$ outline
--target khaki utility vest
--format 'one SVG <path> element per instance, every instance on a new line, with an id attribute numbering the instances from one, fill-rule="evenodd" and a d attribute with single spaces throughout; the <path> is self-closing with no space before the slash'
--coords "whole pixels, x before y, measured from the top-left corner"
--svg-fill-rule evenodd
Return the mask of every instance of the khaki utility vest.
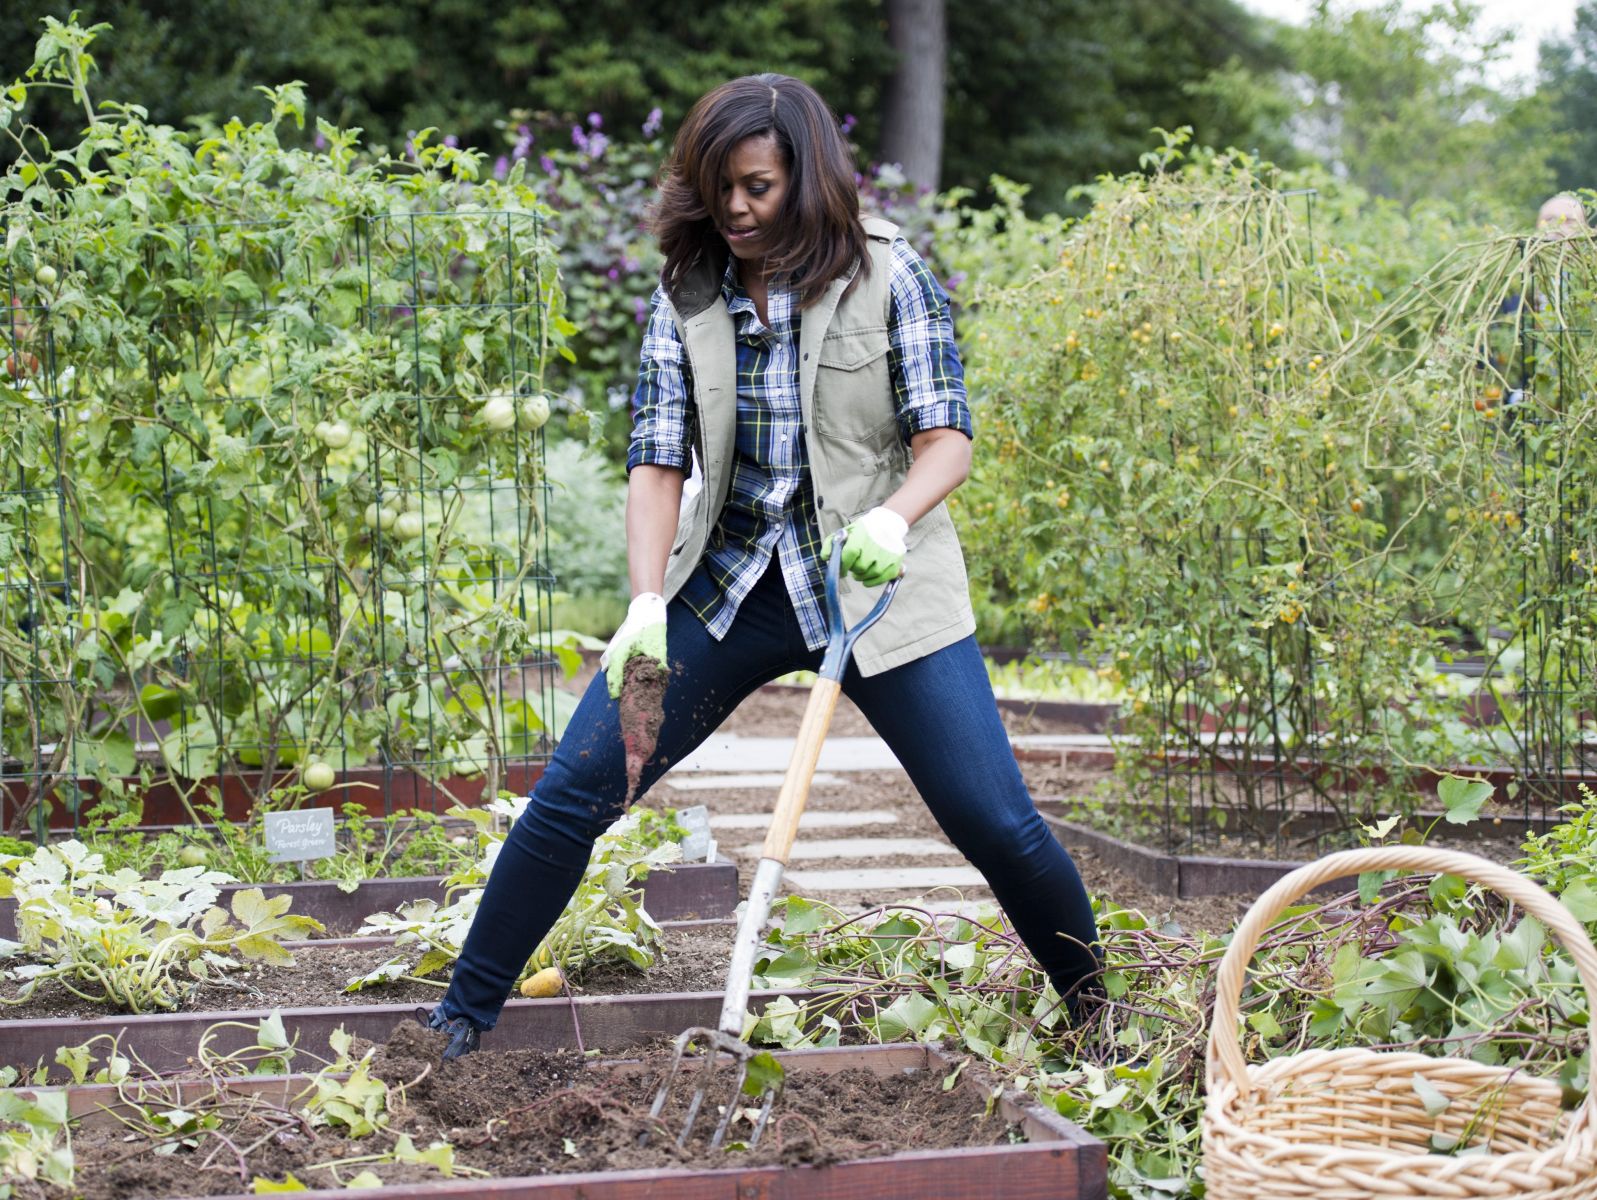
<path id="1" fill-rule="evenodd" d="M 869 216 L 863 220 L 872 262 L 870 274 L 845 300 L 840 298 L 859 265 L 831 284 L 821 299 L 802 313 L 799 346 L 801 412 L 820 535 L 824 538 L 889 497 L 903 483 L 911 457 L 900 436 L 888 363 L 889 274 L 896 224 Z M 705 485 L 684 505 L 665 577 L 665 598 L 676 596 L 703 556 L 729 493 L 737 415 L 736 328 L 720 290 L 726 258 L 717 261 L 700 261 L 669 292 L 675 322 L 691 367 L 697 420 L 693 435 Z M 853 655 L 861 674 L 869 676 L 912 661 L 971 635 L 975 626 L 962 554 L 946 505 L 940 504 L 909 529 L 904 579 L 887 614 L 857 644 Z M 839 597 L 849 626 L 865 616 L 878 593 L 844 576 Z"/>

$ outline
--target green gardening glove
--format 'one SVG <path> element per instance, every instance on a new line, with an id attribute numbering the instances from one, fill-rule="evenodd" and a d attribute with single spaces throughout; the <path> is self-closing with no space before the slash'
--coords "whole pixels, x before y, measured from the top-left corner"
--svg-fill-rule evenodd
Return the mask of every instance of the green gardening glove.
<path id="1" fill-rule="evenodd" d="M 854 578 L 867 586 L 879 586 L 900 575 L 906 551 L 908 524 L 902 516 L 887 508 L 879 506 L 857 518 L 844 528 L 846 539 L 842 549 L 841 566 Z M 823 562 L 829 559 L 833 544 L 830 538 L 825 541 L 822 556 Z"/>
<path id="2" fill-rule="evenodd" d="M 665 599 L 657 593 L 642 593 L 632 599 L 626 619 L 612 639 L 600 660 L 600 667 L 606 671 L 608 690 L 612 699 L 620 698 L 626 662 L 635 655 L 644 654 L 656 660 L 663 669 L 668 667 L 666 654 L 667 610 Z"/>

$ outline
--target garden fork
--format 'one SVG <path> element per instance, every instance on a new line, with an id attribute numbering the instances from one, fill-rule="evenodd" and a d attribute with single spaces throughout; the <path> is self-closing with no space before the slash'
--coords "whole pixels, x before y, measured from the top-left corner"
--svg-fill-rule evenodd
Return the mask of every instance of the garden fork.
<path id="1" fill-rule="evenodd" d="M 822 745 L 840 695 L 842 679 L 856 642 L 886 611 L 903 577 L 889 581 L 870 612 L 851 629 L 846 627 L 837 595 L 844 534 L 841 530 L 835 535 L 824 584 L 830 639 L 812 689 L 735 939 L 718 1027 L 690 1027 L 677 1037 L 671 1064 L 651 1106 L 650 1119 L 658 1119 L 666 1105 L 690 1044 L 697 1043 L 703 1050 L 698 1086 L 692 1095 L 677 1144 L 685 1147 L 711 1086 L 722 1053 L 739 1065 L 731 1094 L 710 1143 L 711 1149 L 719 1148 L 739 1110 L 755 1052 L 742 1037 L 756 951 L 804 809 Z M 768 1083 L 761 1088 L 755 1128 L 747 1143 L 752 1149 L 763 1131 L 781 1086 Z"/>

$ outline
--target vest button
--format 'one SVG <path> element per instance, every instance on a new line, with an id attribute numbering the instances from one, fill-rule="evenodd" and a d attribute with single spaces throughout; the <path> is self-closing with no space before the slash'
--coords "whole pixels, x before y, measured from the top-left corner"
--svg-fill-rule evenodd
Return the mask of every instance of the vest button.
<path id="1" fill-rule="evenodd" d="M 817 509 L 824 509 L 825 505 L 824 497 L 818 496 L 816 498 L 816 505 Z"/>

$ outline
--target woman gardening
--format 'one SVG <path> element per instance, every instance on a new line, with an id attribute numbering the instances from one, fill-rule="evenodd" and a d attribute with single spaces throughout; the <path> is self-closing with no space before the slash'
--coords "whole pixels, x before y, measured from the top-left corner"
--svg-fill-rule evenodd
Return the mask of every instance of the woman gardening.
<path id="1" fill-rule="evenodd" d="M 976 642 L 963 559 L 944 500 L 968 475 L 972 426 L 945 291 L 889 221 L 861 217 L 851 157 L 834 114 L 807 84 L 779 74 L 734 79 L 700 98 L 684 121 L 661 181 L 653 225 L 666 259 L 643 342 L 628 460 L 627 551 L 633 602 L 563 738 L 498 856 L 444 999 L 422 1020 L 450 1034 L 445 1059 L 470 1052 L 495 1022 L 516 978 L 577 887 L 595 840 L 630 800 L 617 699 L 628 659 L 647 654 L 670 672 L 657 746 L 641 772 L 642 790 L 698 745 L 757 687 L 791 671 L 817 668 L 826 644 L 822 574 L 835 532 L 844 530 L 842 607 L 851 625 L 870 608 L 876 587 L 904 573 L 894 604 L 858 644 L 842 687 L 894 752 L 945 833 L 985 877 L 1018 933 L 1071 1007 L 1097 970 L 1095 921 L 1077 869 L 1036 812 L 1012 753 Z M 696 456 L 703 485 L 683 504 L 684 483 Z"/>

